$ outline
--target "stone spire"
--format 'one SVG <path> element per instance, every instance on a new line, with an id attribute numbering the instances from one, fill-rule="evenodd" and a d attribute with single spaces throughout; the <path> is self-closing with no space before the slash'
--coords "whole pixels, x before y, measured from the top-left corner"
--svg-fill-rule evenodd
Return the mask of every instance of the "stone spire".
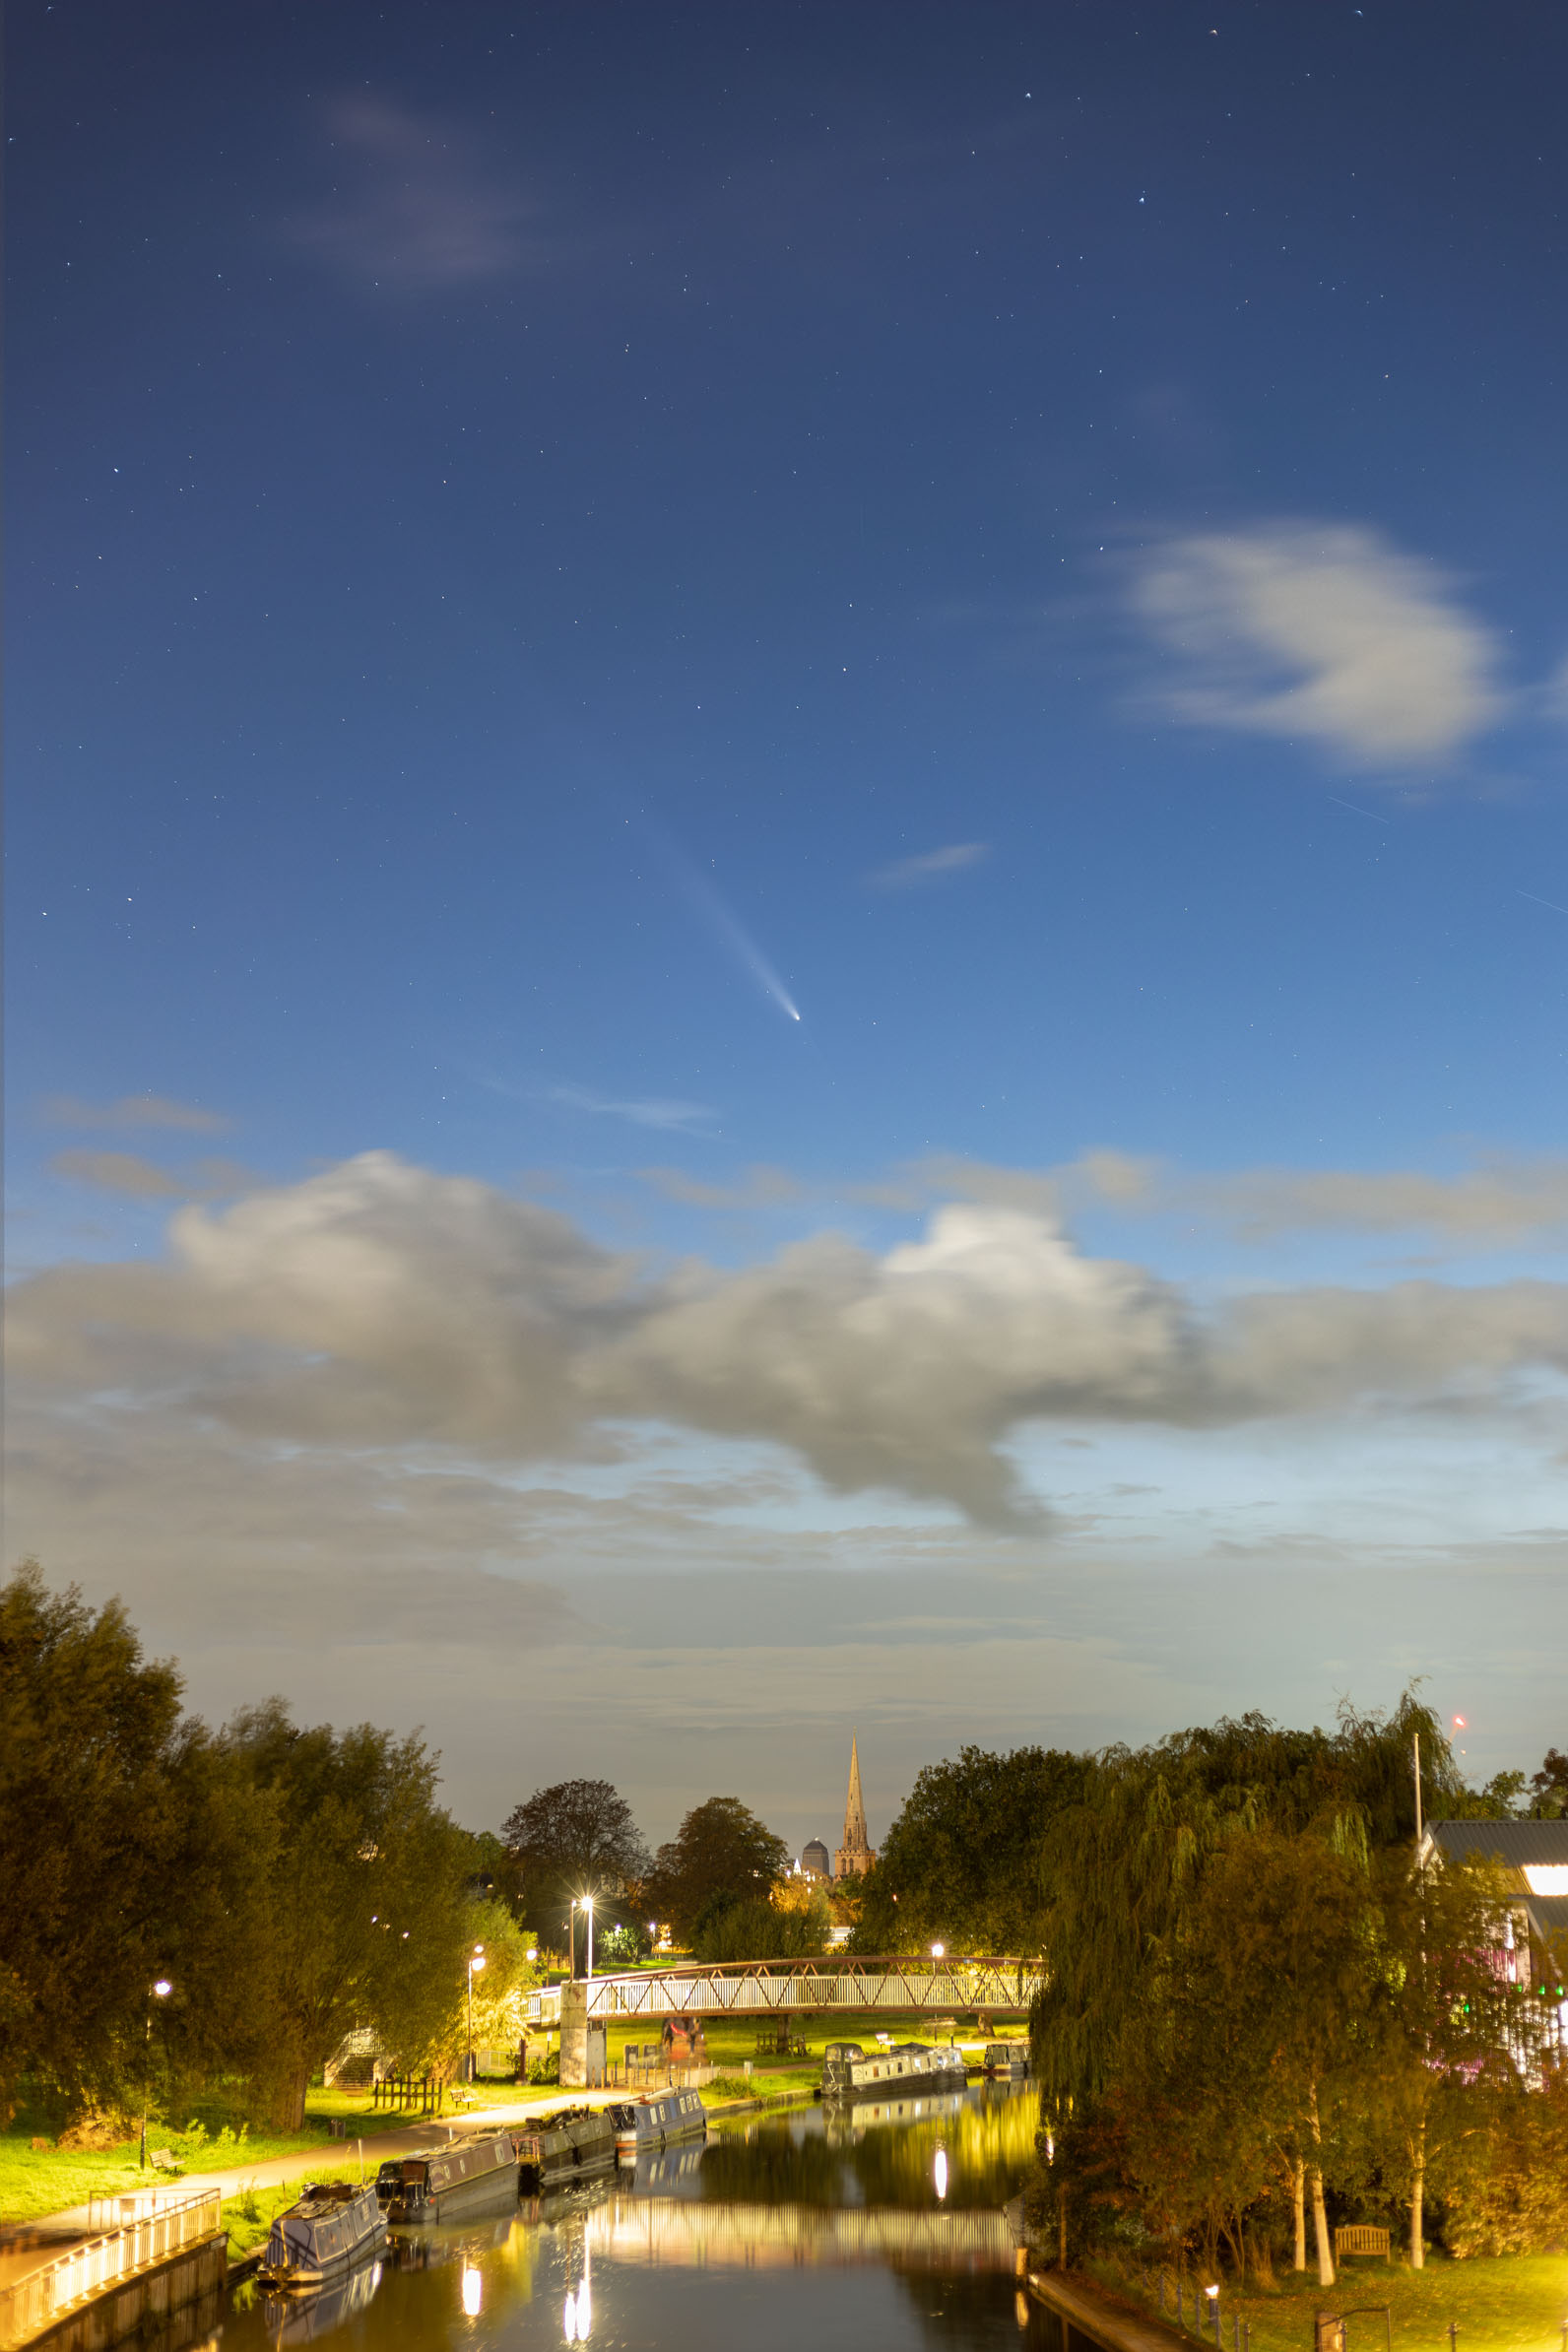
<path id="1" fill-rule="evenodd" d="M 869 1848 L 858 1759 L 858 1736 L 852 1733 L 852 1749 L 843 1842 L 835 1857 L 834 1877 L 863 1874 L 875 1861 L 875 1852 Z"/>

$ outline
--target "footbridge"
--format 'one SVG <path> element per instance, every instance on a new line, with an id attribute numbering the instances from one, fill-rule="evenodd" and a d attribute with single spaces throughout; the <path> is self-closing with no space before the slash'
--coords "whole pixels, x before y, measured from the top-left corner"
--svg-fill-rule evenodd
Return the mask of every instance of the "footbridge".
<path id="1" fill-rule="evenodd" d="M 582 1979 L 568 1990 L 594 2023 L 684 2015 L 702 2017 L 734 2014 L 766 2017 L 795 2012 L 882 2011 L 937 2018 L 967 2012 L 1014 2014 L 1026 2011 L 1045 1981 L 1039 1960 L 985 1957 L 826 1957 L 636 1971 Z"/>

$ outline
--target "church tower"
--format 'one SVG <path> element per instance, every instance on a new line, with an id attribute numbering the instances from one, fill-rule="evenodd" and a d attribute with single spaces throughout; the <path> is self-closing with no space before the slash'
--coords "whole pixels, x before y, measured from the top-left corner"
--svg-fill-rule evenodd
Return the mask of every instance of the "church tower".
<path id="1" fill-rule="evenodd" d="M 858 1738 L 852 1733 L 852 1749 L 843 1841 L 834 1858 L 834 1876 L 862 1875 L 877 1859 L 868 1842 L 858 1758 Z"/>

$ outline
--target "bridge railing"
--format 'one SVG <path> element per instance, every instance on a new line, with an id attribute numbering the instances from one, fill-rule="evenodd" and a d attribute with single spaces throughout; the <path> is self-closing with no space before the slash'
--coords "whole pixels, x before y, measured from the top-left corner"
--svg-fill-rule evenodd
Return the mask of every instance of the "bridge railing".
<path id="1" fill-rule="evenodd" d="M 1026 2010 L 1044 1982 L 1039 1961 L 989 1957 L 828 1957 L 693 1966 L 595 1977 L 578 1989 L 586 1994 L 587 2014 L 596 2019 L 686 2013 L 697 2015 L 885 2009 L 937 2014 L 960 2010 Z"/>
<path id="2" fill-rule="evenodd" d="M 117 2229 L 89 2240 L 0 2289 L 0 2352 L 28 2343 L 72 2310 L 218 2233 L 221 2227 L 221 2194 L 215 2188 L 158 2203 Z"/>

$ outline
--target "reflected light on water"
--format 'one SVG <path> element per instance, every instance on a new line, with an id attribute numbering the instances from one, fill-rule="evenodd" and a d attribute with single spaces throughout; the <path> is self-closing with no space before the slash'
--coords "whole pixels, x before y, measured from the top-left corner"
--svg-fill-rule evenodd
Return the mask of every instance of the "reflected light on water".
<path id="1" fill-rule="evenodd" d="M 479 2268 L 465 2266 L 462 2273 L 461 2288 L 464 2314 L 471 2318 L 479 2316 L 482 2306 L 482 2274 Z"/>
<path id="2" fill-rule="evenodd" d="M 936 2192 L 939 2200 L 945 2200 L 947 2192 L 948 2166 L 946 2148 L 939 2145 L 935 2155 L 934 2170 Z"/>
<path id="3" fill-rule="evenodd" d="M 563 2326 L 565 2339 L 568 2344 L 586 2342 L 590 2332 L 592 2318 L 591 2293 L 589 2282 L 586 2277 L 576 2291 L 568 2291 L 564 2302 Z"/>

